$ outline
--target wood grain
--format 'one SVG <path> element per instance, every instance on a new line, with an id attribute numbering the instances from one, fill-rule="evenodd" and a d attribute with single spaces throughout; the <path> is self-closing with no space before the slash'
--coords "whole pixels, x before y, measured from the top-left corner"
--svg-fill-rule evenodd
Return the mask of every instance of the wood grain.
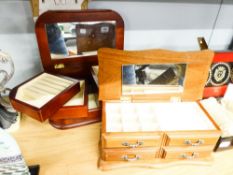
<path id="1" fill-rule="evenodd" d="M 15 109 L 20 112 L 22 112 L 32 117 L 37 120 L 41 121 L 42 122 L 49 118 L 50 117 L 60 108 L 67 102 L 77 93 L 80 91 L 80 85 L 78 80 L 73 80 L 73 84 L 72 84 L 63 90 L 49 101 L 47 103 L 40 107 L 36 107 L 30 104 L 24 102 L 16 98 L 16 94 L 19 93 L 19 88 L 23 86 L 25 84 L 30 83 L 30 81 L 39 76 L 43 74 L 44 73 L 37 75 L 36 76 L 21 84 L 13 88 L 9 95 L 11 103 L 14 108 Z M 67 79 L 69 79 L 69 77 L 64 78 Z"/>
<path id="2" fill-rule="evenodd" d="M 39 49 L 44 70 L 45 70 L 51 73 L 58 74 L 67 75 L 80 78 L 86 78 L 91 75 L 90 71 L 92 66 L 98 64 L 97 55 L 81 57 L 71 57 L 73 58 L 66 57 L 59 59 L 52 59 L 50 53 L 48 42 L 46 29 L 45 24 L 57 23 L 80 22 L 85 22 L 92 21 L 90 22 L 107 21 L 116 21 L 116 28 L 115 32 L 116 40 L 115 46 L 119 49 L 123 49 L 124 41 L 124 22 L 119 14 L 111 10 L 56 10 L 54 11 L 48 11 L 39 16 L 37 20 L 35 30 Z M 65 68 L 61 69 L 55 69 L 54 66 L 56 64 L 63 64 Z"/>
<path id="3" fill-rule="evenodd" d="M 133 100 L 157 100 L 161 101 L 164 100 L 168 101 L 172 97 L 179 97 L 183 101 L 194 101 L 202 98 L 203 94 L 203 90 L 208 76 L 208 71 L 214 55 L 214 52 L 207 50 L 203 51 L 183 52 L 178 52 L 166 50 L 156 50 L 130 51 L 123 51 L 114 49 L 106 48 L 102 48 L 98 50 L 99 72 L 98 76 L 99 84 L 99 99 L 104 101 L 113 100 L 119 100 L 123 97 L 122 92 L 122 65 L 133 64 L 165 64 L 186 63 L 187 67 L 185 75 L 184 87 L 184 91 L 182 93 L 162 94 L 154 94 L 132 95 L 129 97 Z"/>
<path id="4" fill-rule="evenodd" d="M 149 132 L 127 133 L 123 132 L 125 133 L 103 133 L 102 136 L 102 144 L 103 148 L 127 148 L 127 146 L 125 146 L 121 143 L 127 142 L 129 144 L 134 145 L 138 143 L 138 142 L 142 142 L 142 145 L 136 146 L 139 147 L 151 147 L 160 146 L 160 145 L 162 142 L 163 137 L 163 133 L 161 132 Z"/>

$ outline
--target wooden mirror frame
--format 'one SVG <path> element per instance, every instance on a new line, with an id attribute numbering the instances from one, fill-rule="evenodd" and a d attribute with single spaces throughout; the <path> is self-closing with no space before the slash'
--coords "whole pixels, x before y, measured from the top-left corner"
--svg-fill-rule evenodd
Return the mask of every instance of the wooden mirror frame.
<path id="1" fill-rule="evenodd" d="M 123 49 L 124 41 L 124 22 L 122 18 L 119 14 L 114 11 L 110 10 L 66 10 L 68 11 L 62 10 L 57 10 L 55 11 L 48 11 L 39 16 L 36 22 L 36 26 L 35 30 L 39 49 L 41 57 L 43 67 L 45 71 L 56 74 L 61 74 L 81 78 L 86 78 L 86 76 L 90 74 L 90 66 L 98 64 L 97 55 L 87 56 L 81 57 L 79 56 L 71 58 L 67 57 L 56 59 L 52 59 L 51 56 L 48 42 L 47 33 L 45 25 L 47 24 L 56 23 L 79 22 L 87 22 L 110 21 L 116 21 L 116 33 L 115 37 L 116 43 L 115 45 L 117 49 Z M 54 68 L 60 66 L 58 65 L 63 65 L 59 68 Z"/>

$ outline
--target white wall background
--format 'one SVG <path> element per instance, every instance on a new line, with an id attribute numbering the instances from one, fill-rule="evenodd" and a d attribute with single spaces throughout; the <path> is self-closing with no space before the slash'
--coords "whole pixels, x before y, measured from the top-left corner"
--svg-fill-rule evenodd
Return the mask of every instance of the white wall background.
<path id="1" fill-rule="evenodd" d="M 161 48 L 176 50 L 198 50 L 197 37 L 203 35 L 211 48 L 219 50 L 226 49 L 229 45 L 233 36 L 233 0 L 153 0 L 142 1 L 132 0 L 124 1 L 110 0 L 106 1 L 102 0 L 94 0 L 89 3 L 89 8 L 97 8 L 112 9 L 120 13 L 125 22 L 125 49 L 138 49 Z M 13 87 L 32 76 L 42 71 L 39 52 L 37 46 L 36 38 L 34 32 L 34 24 L 29 0 L 0 0 L 0 49 L 9 53 L 12 57 L 15 63 L 16 70 L 13 79 L 6 85 Z"/>
<path id="2" fill-rule="evenodd" d="M 15 64 L 15 73 L 13 77 L 7 85 L 9 87 L 13 87 L 25 80 L 40 72 L 41 72 L 41 63 L 38 49 L 34 32 L 34 24 L 31 10 L 30 1 L 16 0 L 1 0 L 0 3 L 0 49 L 10 54 Z"/>

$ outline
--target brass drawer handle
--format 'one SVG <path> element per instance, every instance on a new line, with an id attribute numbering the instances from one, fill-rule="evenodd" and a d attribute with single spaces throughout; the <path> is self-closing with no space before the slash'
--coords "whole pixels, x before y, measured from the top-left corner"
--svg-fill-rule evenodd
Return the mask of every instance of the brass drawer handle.
<path id="1" fill-rule="evenodd" d="M 204 140 L 200 139 L 197 140 L 197 141 L 193 143 L 191 140 L 186 140 L 185 139 L 184 144 L 194 146 L 198 146 L 204 144 Z"/>
<path id="2" fill-rule="evenodd" d="M 62 63 L 58 63 L 60 64 L 55 64 L 54 67 L 54 69 L 61 69 L 65 68 L 65 65 Z"/>
<path id="3" fill-rule="evenodd" d="M 138 141 L 134 144 L 131 144 L 127 142 L 123 142 L 122 145 L 130 148 L 135 148 L 139 146 L 142 146 L 143 144 L 143 142 L 142 141 Z"/>
<path id="4" fill-rule="evenodd" d="M 198 158 L 199 156 L 199 154 L 194 152 L 191 154 L 191 156 L 188 155 L 184 153 L 185 154 L 181 154 L 181 158 L 187 159 L 191 160 L 192 159 Z"/>
<path id="5" fill-rule="evenodd" d="M 140 156 L 138 155 L 133 155 L 135 156 L 131 158 L 130 159 L 128 155 L 123 155 L 122 158 L 124 161 L 135 161 L 140 159 Z"/>

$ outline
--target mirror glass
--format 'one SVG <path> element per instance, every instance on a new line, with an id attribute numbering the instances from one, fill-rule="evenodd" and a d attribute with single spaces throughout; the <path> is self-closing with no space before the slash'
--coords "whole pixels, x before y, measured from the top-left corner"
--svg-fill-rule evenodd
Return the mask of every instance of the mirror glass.
<path id="1" fill-rule="evenodd" d="M 131 94 L 145 94 L 166 93 L 178 93 L 183 91 L 184 81 L 185 78 L 186 64 L 133 64 L 131 65 L 123 65 L 122 68 L 122 92 L 124 95 Z"/>
<path id="2" fill-rule="evenodd" d="M 46 24 L 46 29 L 50 53 L 52 59 L 56 59 L 69 57 L 85 56 L 96 55 L 98 49 L 102 47 L 115 48 L 116 43 L 115 36 L 116 21 L 94 21 L 92 22 L 82 22 L 56 23 Z"/>

